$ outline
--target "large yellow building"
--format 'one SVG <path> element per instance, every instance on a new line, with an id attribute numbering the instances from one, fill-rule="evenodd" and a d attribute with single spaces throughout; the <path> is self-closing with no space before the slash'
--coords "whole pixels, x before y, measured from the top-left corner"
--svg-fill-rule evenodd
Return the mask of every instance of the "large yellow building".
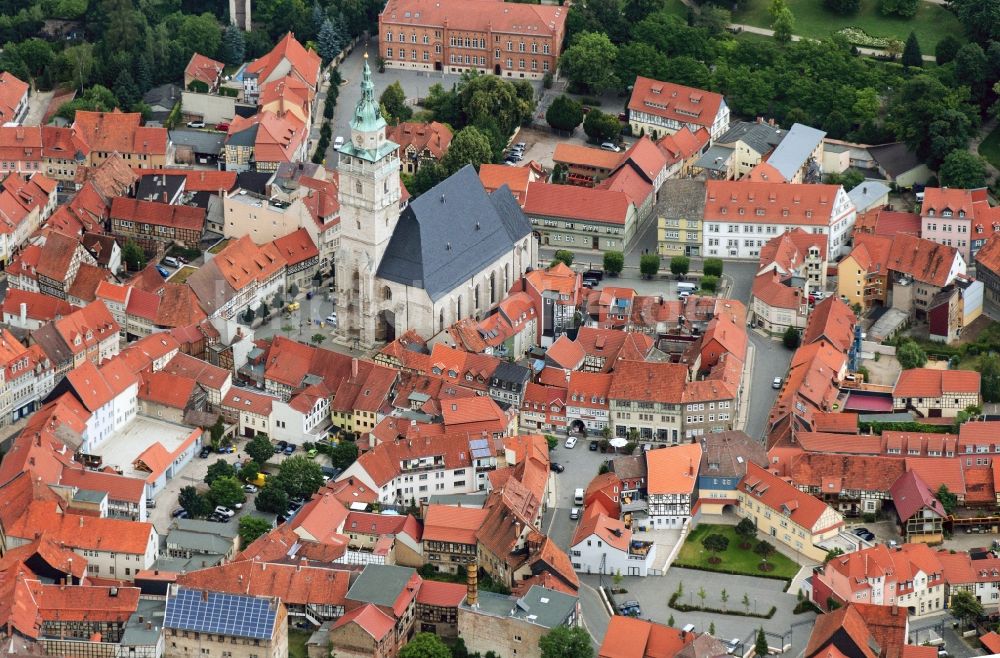
<path id="1" fill-rule="evenodd" d="M 747 473 L 738 485 L 739 515 L 753 520 L 759 533 L 781 543 L 810 560 L 823 561 L 829 550 L 822 543 L 837 536 L 844 526 L 842 515 L 820 500 L 800 490 L 752 462 L 747 465 Z"/>

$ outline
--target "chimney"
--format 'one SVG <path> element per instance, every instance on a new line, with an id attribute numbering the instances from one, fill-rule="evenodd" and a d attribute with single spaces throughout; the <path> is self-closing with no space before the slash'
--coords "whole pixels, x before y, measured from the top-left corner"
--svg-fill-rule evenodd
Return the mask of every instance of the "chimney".
<path id="1" fill-rule="evenodd" d="M 24 301 L 20 305 L 20 321 L 23 326 L 26 322 L 27 305 Z"/>
<path id="2" fill-rule="evenodd" d="M 467 573 L 467 604 L 471 607 L 478 607 L 478 567 L 477 562 L 473 561 L 466 565 Z"/>
<path id="3" fill-rule="evenodd" d="M 207 603 L 208 601 L 208 591 L 206 590 L 202 590 L 202 601 Z"/>
<path id="4" fill-rule="evenodd" d="M 152 623 L 148 621 L 146 623 L 146 630 L 152 630 Z"/>
<path id="5" fill-rule="evenodd" d="M 356 357 L 352 359 L 352 379 L 356 379 L 358 376 L 358 360 Z"/>

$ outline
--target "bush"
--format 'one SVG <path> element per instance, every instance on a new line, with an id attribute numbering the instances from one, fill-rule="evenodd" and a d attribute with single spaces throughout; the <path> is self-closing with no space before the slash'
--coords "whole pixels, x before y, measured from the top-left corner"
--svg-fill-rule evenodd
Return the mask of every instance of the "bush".
<path id="1" fill-rule="evenodd" d="M 546 89 L 551 89 L 553 85 L 553 76 L 551 71 L 544 73 L 543 80 L 543 87 Z"/>
<path id="2" fill-rule="evenodd" d="M 609 251 L 604 253 L 603 260 L 603 266 L 606 273 L 611 276 L 617 276 L 622 272 L 624 265 L 624 254 L 619 251 Z"/>
<path id="3" fill-rule="evenodd" d="M 670 270 L 672 274 L 680 278 L 685 276 L 689 272 L 690 266 L 690 257 L 681 255 L 671 257 L 670 266 Z"/>
<path id="4" fill-rule="evenodd" d="M 659 254 L 651 253 L 642 255 L 640 261 L 640 271 L 644 278 L 650 279 L 658 274 L 660 266 L 660 259 Z"/>
<path id="5" fill-rule="evenodd" d="M 568 267 L 572 266 L 574 259 L 574 252 L 567 250 L 559 250 L 555 252 L 551 265 L 554 265 L 558 262 L 562 262 Z"/>
<path id="6" fill-rule="evenodd" d="M 683 593 L 675 591 L 671 596 L 668 602 L 668 606 L 676 610 L 683 612 L 706 612 L 734 616 L 768 619 L 772 618 L 776 613 L 776 607 L 773 605 L 767 613 L 748 613 L 735 609 L 722 609 L 709 606 L 690 605 L 678 602 L 678 600 Z M 765 574 L 761 574 L 760 577 L 775 577 Z M 736 574 L 736 572 L 721 572 L 724 573 L 731 573 Z M 691 568 L 688 565 L 683 568 Z M 782 581 L 787 579 L 780 578 Z"/>
<path id="7" fill-rule="evenodd" d="M 711 276 L 721 277 L 724 267 L 722 259 L 718 258 L 706 258 L 703 262 L 703 274 Z"/>
<path id="8" fill-rule="evenodd" d="M 785 331 L 782 338 L 782 341 L 785 347 L 791 350 L 798 348 L 801 343 L 801 336 L 799 331 L 795 327 L 789 326 Z"/>
<path id="9" fill-rule="evenodd" d="M 706 275 L 701 278 L 700 285 L 701 289 L 710 292 L 715 292 L 717 289 L 719 280 L 718 276 L 712 275 Z"/>
<path id="10" fill-rule="evenodd" d="M 921 347 L 915 342 L 911 340 L 907 340 L 897 347 L 896 356 L 902 368 L 906 369 L 921 368 L 927 363 L 927 355 Z"/>
<path id="11" fill-rule="evenodd" d="M 849 43 L 860 46 L 874 48 L 883 49 L 898 48 L 901 52 L 903 45 L 902 41 L 888 37 L 877 37 L 869 35 L 861 28 L 857 27 L 848 27 L 840 30 L 836 33 L 845 37 Z"/>

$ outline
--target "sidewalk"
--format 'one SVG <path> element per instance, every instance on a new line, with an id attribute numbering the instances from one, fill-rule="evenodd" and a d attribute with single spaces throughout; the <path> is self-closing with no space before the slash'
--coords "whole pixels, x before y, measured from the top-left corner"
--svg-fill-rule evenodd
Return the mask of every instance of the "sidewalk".
<path id="1" fill-rule="evenodd" d="M 739 397 L 740 402 L 736 421 L 733 427 L 737 430 L 745 430 L 748 419 L 749 411 L 749 403 L 750 397 L 749 392 L 752 382 L 755 354 L 756 347 L 748 339 L 747 344 L 747 357 L 744 366 L 740 384 Z"/>

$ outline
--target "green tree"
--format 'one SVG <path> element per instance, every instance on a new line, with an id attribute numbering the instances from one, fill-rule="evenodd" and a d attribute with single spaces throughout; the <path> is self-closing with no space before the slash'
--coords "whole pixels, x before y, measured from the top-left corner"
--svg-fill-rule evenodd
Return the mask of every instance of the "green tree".
<path id="1" fill-rule="evenodd" d="M 960 84 L 968 86 L 975 101 L 983 97 L 992 82 L 989 62 L 983 48 L 978 43 L 970 43 L 962 46 L 956 54 L 954 61 L 955 68 L 954 72 L 955 80 Z"/>
<path id="2" fill-rule="evenodd" d="M 749 614 L 749 611 L 751 603 L 750 599 L 747 593 L 744 593 L 743 597 L 741 601 L 745 609 L 746 614 Z"/>
<path id="3" fill-rule="evenodd" d="M 836 557 L 844 554 L 844 550 L 839 547 L 834 547 L 828 551 L 824 559 L 824 563 L 828 562 Z M 799 595 L 801 601 L 801 589 Z"/>
<path id="4" fill-rule="evenodd" d="M 651 279 L 658 274 L 660 266 L 660 258 L 658 254 L 654 253 L 650 253 L 648 254 L 643 254 L 640 259 L 640 272 L 644 278 Z"/>
<path id="5" fill-rule="evenodd" d="M 617 54 L 617 48 L 603 32 L 582 32 L 575 37 L 560 59 L 560 69 L 574 87 L 597 94 L 614 89 L 618 83 L 615 74 L 615 65 Z"/>
<path id="6" fill-rule="evenodd" d="M 571 132 L 583 122 L 583 113 L 581 104 L 564 94 L 556 98 L 549 107 L 546 112 L 546 121 L 552 128 L 558 131 Z"/>
<path id="7" fill-rule="evenodd" d="M 594 652 L 591 638 L 584 628 L 577 626 L 570 627 L 561 625 L 554 628 L 540 638 L 539 643 L 542 658 L 593 658 Z"/>
<path id="8" fill-rule="evenodd" d="M 729 595 L 726 589 L 722 589 L 720 593 L 720 599 L 723 605 L 723 611 L 727 611 L 727 604 L 729 599 Z M 727 540 L 727 547 L 728 545 L 728 538 Z"/>
<path id="9" fill-rule="evenodd" d="M 672 58 L 667 61 L 659 71 L 658 76 L 664 80 L 688 86 L 695 86 L 701 88 L 710 86 L 711 75 L 707 66 L 702 62 L 690 56 L 685 55 Z"/>
<path id="10" fill-rule="evenodd" d="M 906 41 L 902 56 L 902 63 L 905 68 L 914 67 L 919 68 L 923 66 L 923 61 L 921 49 L 915 32 L 911 31 Z"/>
<path id="11" fill-rule="evenodd" d="M 180 491 L 178 497 L 178 503 L 187 513 L 192 518 L 202 517 L 208 514 L 210 510 L 209 502 L 205 496 L 199 493 L 194 486 L 185 486 Z"/>
<path id="12" fill-rule="evenodd" d="M 925 74 L 918 74 L 905 81 L 889 106 L 886 124 L 899 140 L 903 141 L 933 168 L 937 168 L 952 150 L 966 148 L 969 139 L 978 124 L 977 109 L 968 103 L 968 90 L 963 87 L 948 87 L 935 77 Z"/>
<path id="13" fill-rule="evenodd" d="M 921 368 L 927 363 L 927 356 L 924 350 L 915 342 L 911 340 L 906 340 L 901 345 L 897 346 L 896 357 L 903 369 Z"/>
<path id="14" fill-rule="evenodd" d="M 216 17 L 208 11 L 199 15 L 185 15 L 177 32 L 177 40 L 181 45 L 187 57 L 196 52 L 212 58 L 216 57 L 219 51 L 222 39 L 222 33 Z"/>
<path id="15" fill-rule="evenodd" d="M 708 292 L 715 292 L 718 287 L 719 277 L 712 275 L 706 275 L 701 277 L 700 284 L 700 288 Z"/>
<path id="16" fill-rule="evenodd" d="M 716 631 L 714 622 L 710 622 L 709 633 L 709 635 L 715 636 Z"/>
<path id="17" fill-rule="evenodd" d="M 248 481 L 255 480 L 260 472 L 260 464 L 256 461 L 251 459 L 244 464 L 239 470 L 238 476 L 241 481 Z"/>
<path id="18" fill-rule="evenodd" d="M 864 182 L 865 178 L 864 174 L 854 169 L 849 169 L 842 174 L 835 173 L 827 174 L 825 182 L 829 184 L 841 185 L 848 192 Z"/>
<path id="19" fill-rule="evenodd" d="M 732 13 L 727 9 L 712 5 L 703 5 L 694 22 L 696 27 L 705 28 L 711 36 L 715 36 L 722 35 L 732 21 Z"/>
<path id="20" fill-rule="evenodd" d="M 714 555 L 708 561 L 713 564 L 718 564 L 722 559 L 717 555 L 728 550 L 729 540 L 725 535 L 719 534 L 710 534 L 702 539 L 702 546 Z"/>
<path id="21" fill-rule="evenodd" d="M 406 95 L 399 81 L 395 81 L 387 87 L 382 93 L 379 100 L 381 105 L 389 114 L 391 126 L 403 121 L 408 121 L 413 115 L 412 109 L 406 102 Z"/>
<path id="22" fill-rule="evenodd" d="M 966 189 L 982 188 L 986 186 L 986 164 L 983 158 L 965 149 L 956 149 L 946 156 L 939 170 L 939 182 L 943 186 Z"/>
<path id="23" fill-rule="evenodd" d="M 274 448 L 268 438 L 264 435 L 258 434 L 246 444 L 245 451 L 252 459 L 260 464 L 265 464 L 272 456 L 274 452 Z"/>
<path id="24" fill-rule="evenodd" d="M 958 496 L 950 491 L 946 484 L 942 483 L 935 494 L 947 514 L 952 515 L 958 506 Z"/>
<path id="25" fill-rule="evenodd" d="M 224 31 L 222 37 L 220 54 L 223 62 L 232 66 L 236 66 L 243 62 L 246 46 L 243 31 L 233 24 L 229 24 Z"/>
<path id="26" fill-rule="evenodd" d="M 973 593 L 967 590 L 958 590 L 952 594 L 950 609 L 951 614 L 962 624 L 966 624 L 979 618 L 985 613 L 982 605 Z"/>
<path id="27" fill-rule="evenodd" d="M 782 338 L 782 342 L 787 349 L 793 350 L 799 347 L 801 343 L 801 335 L 798 329 L 793 326 L 788 326 L 784 332 Z"/>
<path id="28" fill-rule="evenodd" d="M 567 267 L 571 267 L 574 260 L 574 252 L 567 250 L 557 250 L 555 253 L 551 264 L 554 265 L 558 262 L 564 263 Z"/>
<path id="29" fill-rule="evenodd" d="M 595 142 L 617 142 L 621 132 L 621 125 L 616 116 L 603 112 L 597 109 L 592 109 L 586 116 L 584 123 L 584 131 L 591 140 Z"/>
<path id="30" fill-rule="evenodd" d="M 977 370 L 981 373 L 981 391 L 984 401 L 994 403 L 1000 401 L 1000 356 L 992 353 L 981 356 Z"/>
<path id="31" fill-rule="evenodd" d="M 224 477 L 232 477 L 234 470 L 232 464 L 220 458 L 208 467 L 204 480 L 206 484 L 210 485 L 219 478 Z"/>
<path id="32" fill-rule="evenodd" d="M 326 336 L 323 334 L 318 332 L 313 334 L 310 338 L 310 342 L 311 342 L 315 345 L 319 345 L 326 340 Z"/>
<path id="33" fill-rule="evenodd" d="M 741 539 L 741 548 L 746 549 L 750 547 L 750 543 L 756 536 L 756 527 L 754 523 L 751 519 L 744 517 L 740 521 L 734 528 L 735 532 Z"/>
<path id="34" fill-rule="evenodd" d="M 296 497 L 307 498 L 317 491 L 323 483 L 322 471 L 318 464 L 304 456 L 299 455 L 286 459 L 281 465 L 276 480 L 278 485 L 285 490 L 290 497 Z"/>
<path id="35" fill-rule="evenodd" d="M 986 44 L 991 40 L 1000 40 L 1000 0 L 950 0 L 949 5 L 963 25 L 968 36 L 974 41 L 981 44 Z"/>
<path id="36" fill-rule="evenodd" d="M 650 77 L 657 77 L 667 64 L 667 58 L 653 46 L 647 43 L 639 41 L 631 41 L 620 45 L 615 62 L 615 74 L 620 86 L 627 87 L 632 85 L 637 76 Z"/>
<path id="37" fill-rule="evenodd" d="M 682 255 L 672 256 L 670 263 L 670 270 L 673 275 L 679 278 L 686 276 L 690 269 L 690 257 Z"/>
<path id="38" fill-rule="evenodd" d="M 437 162 L 425 162 L 420 165 L 407 188 L 411 195 L 415 197 L 429 190 L 444 180 L 448 177 L 448 172 L 442 165 Z"/>
<path id="39" fill-rule="evenodd" d="M 245 548 L 255 541 L 259 537 L 269 532 L 272 526 L 266 519 L 256 516 L 247 515 L 240 518 L 238 533 L 240 538 L 241 546 Z"/>
<path id="40" fill-rule="evenodd" d="M 317 39 L 317 52 L 320 56 L 324 64 L 329 64 L 340 52 L 341 39 L 333 22 L 327 17 L 321 25 Z"/>
<path id="41" fill-rule="evenodd" d="M 887 16 L 896 16 L 904 18 L 911 18 L 916 15 L 918 7 L 919 0 L 879 0 L 879 12 Z"/>
<path id="42" fill-rule="evenodd" d="M 701 607 L 704 607 L 706 598 L 707 597 L 707 593 L 704 588 L 705 587 L 700 587 L 696 593 L 699 599 L 700 599 L 700 603 Z"/>
<path id="43" fill-rule="evenodd" d="M 843 15 L 848 15 L 856 13 L 860 7 L 860 0 L 823 0 L 824 7 L 836 13 Z"/>
<path id="44" fill-rule="evenodd" d="M 288 509 L 289 496 L 281 486 L 269 480 L 265 485 L 257 494 L 255 500 L 255 505 L 258 510 L 264 512 L 278 514 L 286 513 Z"/>
<path id="45" fill-rule="evenodd" d="M 761 626 L 758 631 L 754 647 L 755 653 L 758 656 L 765 656 L 769 654 L 769 649 L 767 639 L 764 631 Z"/>
<path id="46" fill-rule="evenodd" d="M 603 267 L 606 273 L 610 276 L 617 276 L 622 272 L 624 265 L 624 254 L 620 251 L 606 251 L 603 256 Z"/>
<path id="47" fill-rule="evenodd" d="M 954 60 L 962 44 L 954 35 L 948 34 L 939 41 L 935 47 L 935 60 L 938 65 L 941 66 Z"/>
<path id="48" fill-rule="evenodd" d="M 452 658 L 452 653 L 437 635 L 427 632 L 418 632 L 398 653 L 399 658 Z"/>
<path id="49" fill-rule="evenodd" d="M 128 240 L 125 245 L 122 251 L 122 258 L 130 271 L 138 271 L 143 269 L 146 265 L 146 258 L 145 254 L 140 246 L 132 240 Z"/>
<path id="50" fill-rule="evenodd" d="M 703 274 L 708 275 L 721 277 L 724 266 L 722 259 L 718 258 L 706 258 L 703 262 Z"/>
<path id="51" fill-rule="evenodd" d="M 769 570 L 768 560 L 771 555 L 773 555 L 776 550 L 773 544 L 765 540 L 761 540 L 754 546 L 754 552 L 761 556 L 763 566 L 762 570 L 767 571 Z"/>
<path id="52" fill-rule="evenodd" d="M 784 0 L 771 0 L 769 11 L 772 20 L 771 27 L 774 32 L 774 39 L 780 43 L 790 43 L 794 28 L 794 15 Z"/>
<path id="53" fill-rule="evenodd" d="M 231 475 L 229 476 L 216 478 L 210 485 L 210 498 L 215 505 L 220 505 L 232 508 L 238 504 L 242 504 L 246 499 L 246 495 L 242 488 L 241 483 Z"/>
<path id="54" fill-rule="evenodd" d="M 478 170 L 481 164 L 491 162 L 493 158 L 493 149 L 487 136 L 474 126 L 467 126 L 459 131 L 454 137 L 447 151 L 441 161 L 442 165 L 449 174 L 453 174 L 466 165 L 471 164 Z"/>
<path id="55" fill-rule="evenodd" d="M 345 469 L 353 463 L 358 458 L 358 447 L 353 441 L 342 440 L 330 449 L 331 465 L 335 468 Z"/>

